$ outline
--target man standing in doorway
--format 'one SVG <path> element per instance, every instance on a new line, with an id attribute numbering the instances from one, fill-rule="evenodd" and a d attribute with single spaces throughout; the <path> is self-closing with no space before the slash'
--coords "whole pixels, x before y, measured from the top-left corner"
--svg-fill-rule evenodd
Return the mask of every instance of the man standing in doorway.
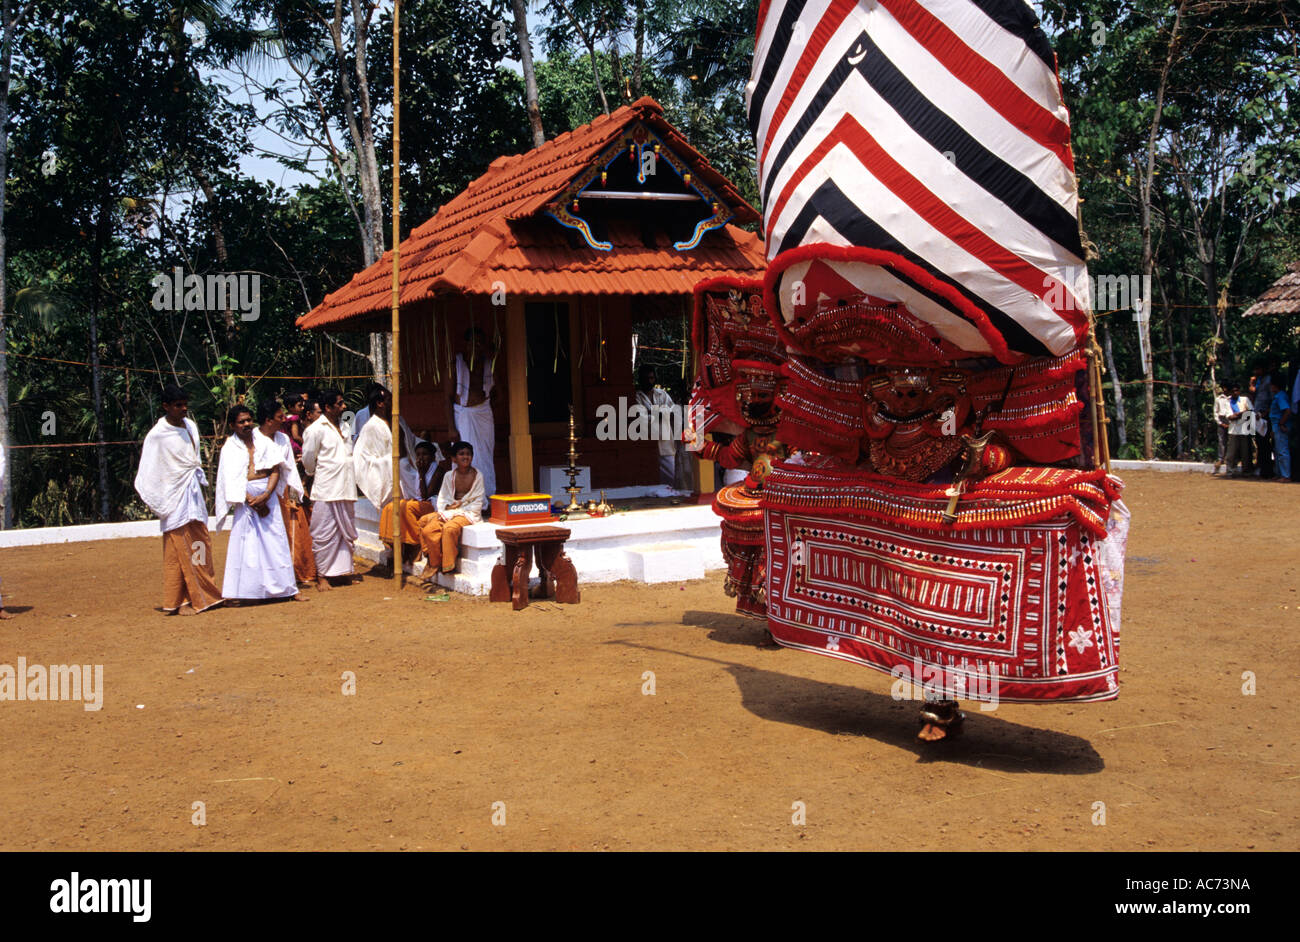
<path id="1" fill-rule="evenodd" d="M 673 488 L 677 487 L 676 461 L 677 443 L 673 431 L 676 426 L 672 419 L 673 401 L 670 395 L 658 385 L 654 367 L 644 364 L 639 370 L 636 403 L 645 410 L 648 428 L 655 430 L 659 455 L 659 484 Z"/>
<path id="2" fill-rule="evenodd" d="M 311 495 L 313 503 L 311 522 L 312 544 L 317 573 L 317 590 L 324 591 L 331 588 L 331 579 L 347 577 L 350 582 L 353 574 L 353 547 L 357 538 L 355 523 L 356 488 L 351 443 L 340 427 L 341 416 L 345 410 L 345 400 L 339 391 L 332 389 L 321 394 L 322 415 L 304 431 L 302 460 L 304 468 L 314 479 Z"/>
<path id="3" fill-rule="evenodd" d="M 495 466 L 494 462 L 495 430 L 493 407 L 495 400 L 495 385 L 492 370 L 496 349 L 479 328 L 469 328 L 464 335 L 464 350 L 458 352 L 448 381 L 455 385 L 450 391 L 451 439 L 469 443 L 473 451 L 475 466 L 483 478 L 485 503 L 496 491 Z"/>

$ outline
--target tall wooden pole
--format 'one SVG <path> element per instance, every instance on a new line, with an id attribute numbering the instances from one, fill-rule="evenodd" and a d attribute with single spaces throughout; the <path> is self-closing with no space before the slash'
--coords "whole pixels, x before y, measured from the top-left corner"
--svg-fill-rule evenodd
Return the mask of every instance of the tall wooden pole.
<path id="1" fill-rule="evenodd" d="M 393 15 L 393 73 L 392 198 L 392 269 L 391 322 L 392 344 L 390 370 L 392 450 L 393 542 L 393 576 L 397 589 L 402 588 L 404 573 L 402 547 L 404 535 L 404 516 L 400 485 L 400 357 L 400 305 L 399 301 L 400 235 L 399 147 L 400 89 L 399 46 L 401 0 L 395 0 Z"/>

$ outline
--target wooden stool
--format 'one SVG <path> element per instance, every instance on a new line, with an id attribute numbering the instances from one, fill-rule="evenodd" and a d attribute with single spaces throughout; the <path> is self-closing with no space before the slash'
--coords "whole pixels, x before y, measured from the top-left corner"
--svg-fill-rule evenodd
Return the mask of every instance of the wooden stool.
<path id="1" fill-rule="evenodd" d="M 563 552 L 564 544 L 570 535 L 570 529 L 554 526 L 536 526 L 496 530 L 496 535 L 503 545 L 505 559 L 497 563 L 492 572 L 490 600 L 494 602 L 512 601 L 514 611 L 527 607 L 529 600 L 528 584 L 535 556 L 541 580 L 538 598 L 553 598 L 559 603 L 575 604 L 580 601 L 576 570 L 568 556 Z"/>

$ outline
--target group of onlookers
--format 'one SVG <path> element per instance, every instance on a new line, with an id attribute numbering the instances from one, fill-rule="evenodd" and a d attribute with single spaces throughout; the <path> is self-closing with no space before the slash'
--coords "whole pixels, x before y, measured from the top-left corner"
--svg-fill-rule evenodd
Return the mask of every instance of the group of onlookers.
<path id="1" fill-rule="evenodd" d="M 216 483 L 217 529 L 229 520 L 231 532 L 222 584 L 218 587 L 207 521 L 206 480 L 197 425 L 188 416 L 188 396 L 182 388 L 170 384 L 161 391 L 163 415 L 146 437 L 134 486 L 146 505 L 159 517 L 164 545 L 164 613 L 191 615 L 223 604 L 279 599 L 305 600 L 298 586 L 313 583 L 321 590 L 354 581 L 353 547 L 357 537 L 354 508 L 359 490 L 382 511 L 381 531 L 394 532 L 391 394 L 378 384 L 369 391 L 366 423 L 346 423 L 344 396 L 337 390 L 314 390 L 260 402 L 255 410 L 240 403 L 228 411 L 229 438 L 222 445 Z M 404 542 L 425 555 L 427 583 L 456 569 L 462 527 L 479 522 L 487 496 L 483 475 L 474 466 L 474 447 L 465 441 L 450 442 L 444 459 L 435 444 L 416 435 L 401 422 L 399 474 Z"/>
<path id="2" fill-rule="evenodd" d="M 1223 470 L 1225 475 L 1255 476 L 1265 479 L 1290 480 L 1300 479 L 1300 467 L 1293 466 L 1292 455 L 1300 445 L 1300 424 L 1293 420 L 1300 402 L 1300 370 L 1293 376 L 1273 357 L 1266 356 L 1256 361 L 1250 380 L 1245 387 L 1237 380 L 1225 380 L 1215 402 L 1214 414 L 1218 435 L 1218 448 L 1214 471 Z"/>

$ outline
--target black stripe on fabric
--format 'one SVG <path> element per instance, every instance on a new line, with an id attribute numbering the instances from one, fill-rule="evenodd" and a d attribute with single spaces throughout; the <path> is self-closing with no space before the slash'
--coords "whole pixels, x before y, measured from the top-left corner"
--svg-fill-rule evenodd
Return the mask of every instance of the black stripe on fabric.
<path id="1" fill-rule="evenodd" d="M 855 67 L 847 55 L 841 57 L 834 68 L 820 87 L 809 105 L 803 112 L 769 165 L 764 183 L 762 198 L 765 206 L 771 196 L 772 188 L 781 168 L 788 160 L 793 152 L 845 82 Z"/>
<path id="2" fill-rule="evenodd" d="M 757 137 L 759 122 L 765 102 L 777 73 L 788 51 L 794 25 L 802 15 L 806 4 L 803 0 L 788 0 L 777 23 L 775 31 L 752 95 L 748 118 L 751 133 Z"/>
<path id="3" fill-rule="evenodd" d="M 811 195 L 786 233 L 773 259 L 779 257 L 780 253 L 800 245 L 817 216 L 825 219 L 834 229 L 854 246 L 879 249 L 895 253 L 961 293 L 964 297 L 986 314 L 995 330 L 1001 334 L 1010 350 L 1034 356 L 1051 356 L 1051 351 L 1037 338 L 1012 317 L 965 288 L 924 259 L 905 247 L 879 224 L 864 213 L 829 179 Z M 919 284 L 895 268 L 889 268 L 889 273 L 957 316 L 972 323 L 971 318 L 935 292 Z"/>
<path id="4" fill-rule="evenodd" d="M 1038 16 L 1023 0 L 969 0 L 973 5 L 977 7 L 1001 27 L 1025 43 L 1055 74 L 1056 70 L 1055 56 L 1050 42 L 1041 28 Z"/>
<path id="5" fill-rule="evenodd" d="M 923 140 L 940 153 L 952 152 L 955 166 L 971 181 L 1005 204 L 1024 220 L 1078 258 L 1084 258 L 1076 219 L 1025 175 L 987 149 L 916 89 L 864 31 L 850 49 L 864 48 L 867 52 L 857 67 L 867 82 Z M 765 183 L 764 202 L 770 198 L 771 185 L 781 168 L 843 83 L 838 67 L 818 91 L 811 106 L 799 118 L 776 158 L 770 163 Z"/>

